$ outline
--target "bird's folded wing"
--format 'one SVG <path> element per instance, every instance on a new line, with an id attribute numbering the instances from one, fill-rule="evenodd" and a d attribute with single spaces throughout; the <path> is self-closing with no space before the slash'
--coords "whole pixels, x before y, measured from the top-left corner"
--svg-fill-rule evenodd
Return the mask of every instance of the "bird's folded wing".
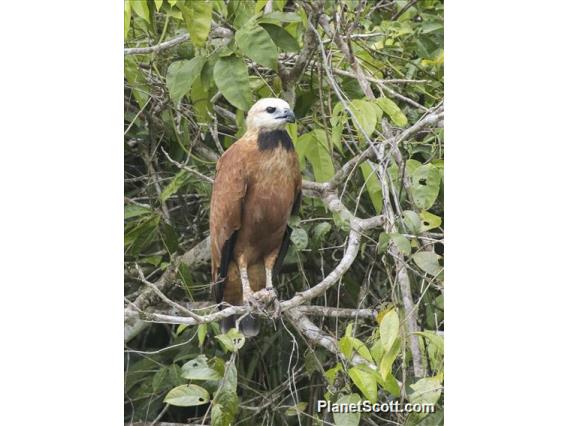
<path id="1" fill-rule="evenodd" d="M 224 248 L 231 240 L 235 241 L 234 234 L 241 228 L 242 208 L 246 192 L 246 154 L 239 144 L 235 144 L 224 153 L 217 163 L 217 171 L 213 187 L 210 216 L 210 223 L 212 258 L 212 275 L 215 283 L 224 278 L 226 271 L 220 271 L 221 264 L 227 266 L 232 254 L 232 248 Z"/>

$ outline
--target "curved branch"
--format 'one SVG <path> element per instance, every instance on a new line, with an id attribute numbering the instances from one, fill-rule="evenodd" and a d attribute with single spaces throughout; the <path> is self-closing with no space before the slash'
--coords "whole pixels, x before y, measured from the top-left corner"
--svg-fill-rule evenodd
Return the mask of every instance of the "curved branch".
<path id="1" fill-rule="evenodd" d="M 358 365 L 363 364 L 373 370 L 377 370 L 377 366 L 355 353 L 353 354 L 351 359 L 346 359 L 339 349 L 336 339 L 326 333 L 318 327 L 296 308 L 287 312 L 285 314 L 295 328 L 305 336 L 310 342 L 318 345 L 326 349 L 334 354 L 344 361 L 354 365 Z"/>

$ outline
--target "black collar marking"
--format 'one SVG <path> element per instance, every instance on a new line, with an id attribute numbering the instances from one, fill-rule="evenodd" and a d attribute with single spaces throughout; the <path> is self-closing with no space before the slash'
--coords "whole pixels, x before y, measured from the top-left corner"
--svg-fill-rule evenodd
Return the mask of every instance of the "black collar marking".
<path id="1" fill-rule="evenodd" d="M 259 132 L 257 141 L 258 147 L 260 151 L 271 150 L 277 148 L 279 144 L 287 151 L 294 150 L 294 147 L 290 137 L 286 130 L 273 130 L 269 131 Z"/>

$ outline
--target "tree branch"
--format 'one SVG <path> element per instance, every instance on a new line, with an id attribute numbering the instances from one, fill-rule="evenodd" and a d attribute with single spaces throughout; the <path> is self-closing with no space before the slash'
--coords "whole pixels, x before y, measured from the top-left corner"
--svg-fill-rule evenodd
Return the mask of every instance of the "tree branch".
<path id="1" fill-rule="evenodd" d="M 136 48 L 124 48 L 124 56 L 132 55 L 136 55 L 153 53 L 157 53 L 169 48 L 174 47 L 188 40 L 189 40 L 189 34 L 186 33 L 156 45 L 152 46 Z"/>
<path id="2" fill-rule="evenodd" d="M 210 242 L 208 237 L 197 244 L 190 250 L 180 257 L 175 257 L 166 270 L 154 285 L 163 293 L 167 293 L 174 283 L 179 265 L 183 263 L 190 268 L 195 268 L 202 265 L 207 264 L 210 258 Z M 157 304 L 161 299 L 152 288 L 146 288 L 135 300 L 132 305 L 125 308 L 125 323 L 124 330 L 126 342 L 133 338 L 146 328 L 148 324 L 141 320 L 139 311 L 144 311 L 150 306 Z"/>
<path id="3" fill-rule="evenodd" d="M 345 357 L 338 348 L 337 340 L 324 332 L 297 309 L 294 309 L 289 311 L 285 314 L 287 318 L 295 328 L 305 336 L 311 343 L 316 344 L 328 350 L 346 362 L 355 365 L 365 365 L 373 370 L 377 370 L 377 366 L 354 353 L 350 360 L 345 358 Z"/>
<path id="4" fill-rule="evenodd" d="M 340 49 L 347 59 L 355 74 L 357 80 L 364 94 L 371 99 L 376 99 L 367 79 L 357 60 L 353 54 L 348 44 L 341 37 L 339 31 L 332 32 L 328 17 L 322 14 L 319 18 L 319 22 L 327 36 L 333 39 L 335 43 Z"/>

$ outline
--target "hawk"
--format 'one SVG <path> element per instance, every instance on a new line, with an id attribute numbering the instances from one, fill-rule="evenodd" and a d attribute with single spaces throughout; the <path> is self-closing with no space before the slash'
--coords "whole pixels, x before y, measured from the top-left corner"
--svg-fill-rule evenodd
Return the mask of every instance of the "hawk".
<path id="1" fill-rule="evenodd" d="M 273 300 L 277 303 L 273 280 L 278 273 L 288 248 L 291 231 L 287 224 L 291 214 L 295 214 L 299 208 L 301 197 L 301 177 L 299 163 L 292 141 L 285 128 L 287 124 L 295 122 L 295 117 L 288 103 L 279 98 L 264 98 L 255 103 L 249 111 L 246 120 L 247 132 L 223 154 L 217 164 L 210 209 L 210 227 L 213 289 L 218 303 L 225 302 L 232 305 L 258 305 L 260 301 Z M 259 331 L 259 320 L 249 315 L 241 320 L 238 328 L 248 337 L 257 335 Z M 235 326 L 236 320 L 234 316 L 222 320 L 221 325 L 223 332 Z"/>

